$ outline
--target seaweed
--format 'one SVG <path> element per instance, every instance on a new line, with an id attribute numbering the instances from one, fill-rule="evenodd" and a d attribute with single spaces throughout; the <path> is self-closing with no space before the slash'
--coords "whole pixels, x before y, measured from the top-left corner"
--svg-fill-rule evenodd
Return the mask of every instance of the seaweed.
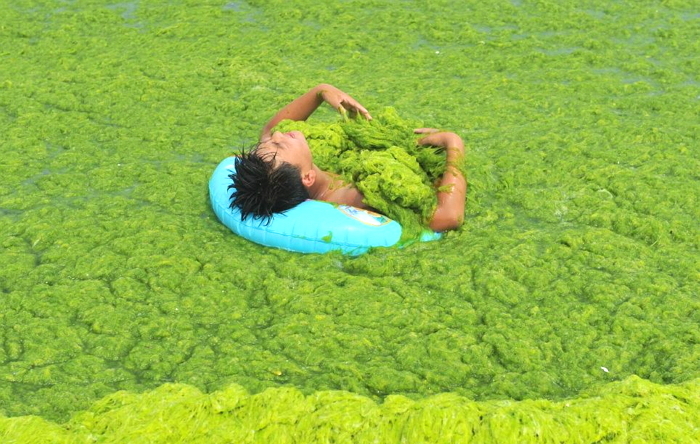
<path id="1" fill-rule="evenodd" d="M 281 131 L 299 130 L 305 134 L 317 165 L 322 169 L 338 174 L 348 182 L 353 184 L 363 193 L 366 204 L 402 224 L 403 230 L 402 237 L 404 241 L 417 238 L 427 226 L 437 204 L 435 183 L 442 175 L 446 169 L 445 155 L 432 147 L 418 145 L 413 129 L 423 126 L 419 123 L 401 119 L 395 109 L 386 107 L 370 121 L 363 118 L 344 119 L 338 123 L 281 121 L 277 128 Z"/>

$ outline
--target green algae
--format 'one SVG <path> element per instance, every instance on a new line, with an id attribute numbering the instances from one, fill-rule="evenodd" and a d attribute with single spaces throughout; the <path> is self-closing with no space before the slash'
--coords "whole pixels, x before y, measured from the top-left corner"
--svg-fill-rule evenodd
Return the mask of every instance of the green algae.
<path id="1" fill-rule="evenodd" d="M 95 1 L 55 4 L 23 1 L 1 3 L 0 58 L 0 409 L 6 416 L 37 415 L 60 422 L 119 389 L 137 393 L 177 381 L 210 393 L 234 383 L 275 399 L 298 389 L 306 399 L 328 390 L 346 390 L 360 397 L 356 408 L 402 396 L 400 405 L 413 405 L 445 392 L 479 402 L 510 402 L 519 418 L 529 411 L 513 400 L 577 401 L 633 374 L 669 390 L 699 378 L 700 219 L 697 136 L 700 34 L 693 1 L 654 2 L 644 5 L 613 1 L 561 2 L 402 2 L 400 6 L 367 0 L 319 6 L 315 1 L 272 2 L 137 2 L 109 7 Z M 236 237 L 218 223 L 207 205 L 206 182 L 215 165 L 232 151 L 254 142 L 262 125 L 284 104 L 319 82 L 334 83 L 357 98 L 373 113 L 388 103 L 402 116 L 458 132 L 469 145 L 468 167 L 470 187 L 465 226 L 437 243 L 415 244 L 401 251 L 379 250 L 354 260 L 334 255 L 306 257 L 260 247 Z M 406 434 L 438 427 L 415 421 L 406 424 Z M 640 394 L 635 405 L 647 406 L 655 400 L 653 390 Z M 673 418 L 657 432 L 671 434 L 683 418 Z M 605 439 L 631 442 L 634 436 L 620 432 Z M 335 121 L 335 110 L 322 110 L 319 120 Z M 653 417 L 642 416 L 640 429 L 653 423 Z M 586 420 L 570 427 L 587 431 Z M 266 409 L 249 409 L 253 417 Z"/>
<path id="2" fill-rule="evenodd" d="M 121 442 L 178 443 L 230 442 L 251 443 L 325 443 L 336 442 L 369 443 L 482 443 L 505 442 L 531 443 L 550 442 L 585 443 L 698 443 L 697 425 L 700 420 L 700 382 L 696 380 L 677 385 L 659 386 L 633 376 L 618 383 L 609 384 L 575 399 L 556 402 L 543 400 L 477 402 L 451 394 L 438 395 L 415 401 L 394 394 L 379 404 L 366 397 L 339 391 L 321 391 L 308 396 L 293 388 L 269 389 L 253 396 L 235 384 L 207 395 L 185 384 L 166 384 L 153 391 L 140 394 L 117 392 L 97 402 L 87 411 L 77 413 L 67 423 L 59 425 L 36 417 L 0 418 L 0 437 L 9 442 L 50 442 L 54 443 Z"/>
<path id="3" fill-rule="evenodd" d="M 416 239 L 428 225 L 437 203 L 435 182 L 444 174 L 446 166 L 445 155 L 433 147 L 419 146 L 413 130 L 424 126 L 419 122 L 410 122 L 400 118 L 394 108 L 385 108 L 370 121 L 363 119 L 346 119 L 338 123 L 282 121 L 277 127 L 281 132 L 297 130 L 305 134 L 317 165 L 322 169 L 338 174 L 348 183 L 352 183 L 365 195 L 364 202 L 368 205 L 402 224 L 402 240 Z"/>

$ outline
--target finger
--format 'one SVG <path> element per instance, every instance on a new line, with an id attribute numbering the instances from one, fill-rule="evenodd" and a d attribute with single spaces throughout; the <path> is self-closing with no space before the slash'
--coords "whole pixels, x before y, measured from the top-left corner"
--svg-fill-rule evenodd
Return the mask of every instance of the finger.
<path id="1" fill-rule="evenodd" d="M 360 112 L 364 114 L 368 114 L 368 111 L 362 105 L 357 102 L 354 102 L 354 105 L 356 109 Z"/>
<path id="2" fill-rule="evenodd" d="M 357 104 L 359 105 L 358 110 L 367 120 L 372 120 L 372 118 L 368 111 L 361 105 Z"/>
<path id="3" fill-rule="evenodd" d="M 368 120 L 372 120 L 372 117 L 366 108 L 364 108 L 361 104 L 357 103 L 356 104 L 356 110 L 361 114 Z"/>
<path id="4" fill-rule="evenodd" d="M 346 109 L 361 113 L 366 116 L 369 114 L 367 110 L 361 104 L 351 97 L 347 96 L 342 101 L 343 107 L 344 105 Z"/>
<path id="5" fill-rule="evenodd" d="M 439 130 L 434 128 L 416 128 L 418 129 L 414 129 L 414 133 L 419 134 L 430 134 L 434 133 L 439 132 Z"/>
<path id="6" fill-rule="evenodd" d="M 439 141 L 439 136 L 434 133 L 431 133 L 426 136 L 419 139 L 418 139 L 417 143 L 420 145 L 431 146 L 429 145 L 436 146 L 437 146 Z"/>
<path id="7" fill-rule="evenodd" d="M 342 106 L 348 110 L 349 111 L 356 111 L 360 108 L 359 104 L 350 98 L 345 97 L 341 102 Z"/>

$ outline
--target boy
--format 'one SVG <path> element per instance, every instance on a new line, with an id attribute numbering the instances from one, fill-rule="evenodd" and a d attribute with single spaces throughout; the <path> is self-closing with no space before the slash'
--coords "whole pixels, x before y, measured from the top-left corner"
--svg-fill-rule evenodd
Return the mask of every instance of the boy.
<path id="1" fill-rule="evenodd" d="M 363 194 L 351 184 L 346 184 L 334 174 L 320 170 L 313 162 L 312 155 L 304 135 L 298 131 L 283 133 L 270 131 L 283 119 L 306 120 L 324 101 L 343 114 L 349 112 L 353 115 L 358 113 L 371 120 L 369 112 L 357 101 L 339 89 L 327 84 L 320 84 L 282 108 L 263 128 L 258 145 L 252 151 L 243 153 L 235 160 L 236 172 L 231 175 L 233 183 L 230 187 L 235 189 L 231 196 L 231 207 L 238 207 L 244 220 L 249 214 L 268 222 L 273 215 L 290 209 L 307 199 L 313 199 L 354 206 L 359 208 L 370 209 L 363 201 Z M 417 141 L 422 145 L 440 147 L 446 150 L 448 167 L 437 185 L 437 207 L 429 222 L 429 227 L 434 231 L 444 231 L 458 228 L 463 223 L 466 193 L 466 180 L 457 168 L 450 166 L 461 162 L 464 155 L 464 143 L 457 134 L 428 128 L 419 128 L 414 132 L 427 135 Z"/>

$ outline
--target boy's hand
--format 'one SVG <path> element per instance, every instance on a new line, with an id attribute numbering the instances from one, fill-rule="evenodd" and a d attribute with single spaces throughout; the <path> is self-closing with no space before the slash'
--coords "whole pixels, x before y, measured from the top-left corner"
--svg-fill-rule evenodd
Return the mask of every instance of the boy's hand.
<path id="1" fill-rule="evenodd" d="M 353 117 L 358 113 L 362 114 L 367 120 L 371 120 L 372 118 L 368 111 L 358 102 L 348 94 L 333 86 L 328 84 L 323 84 L 318 86 L 318 96 L 339 112 L 345 117 L 347 112 L 350 112 L 351 117 Z"/>

